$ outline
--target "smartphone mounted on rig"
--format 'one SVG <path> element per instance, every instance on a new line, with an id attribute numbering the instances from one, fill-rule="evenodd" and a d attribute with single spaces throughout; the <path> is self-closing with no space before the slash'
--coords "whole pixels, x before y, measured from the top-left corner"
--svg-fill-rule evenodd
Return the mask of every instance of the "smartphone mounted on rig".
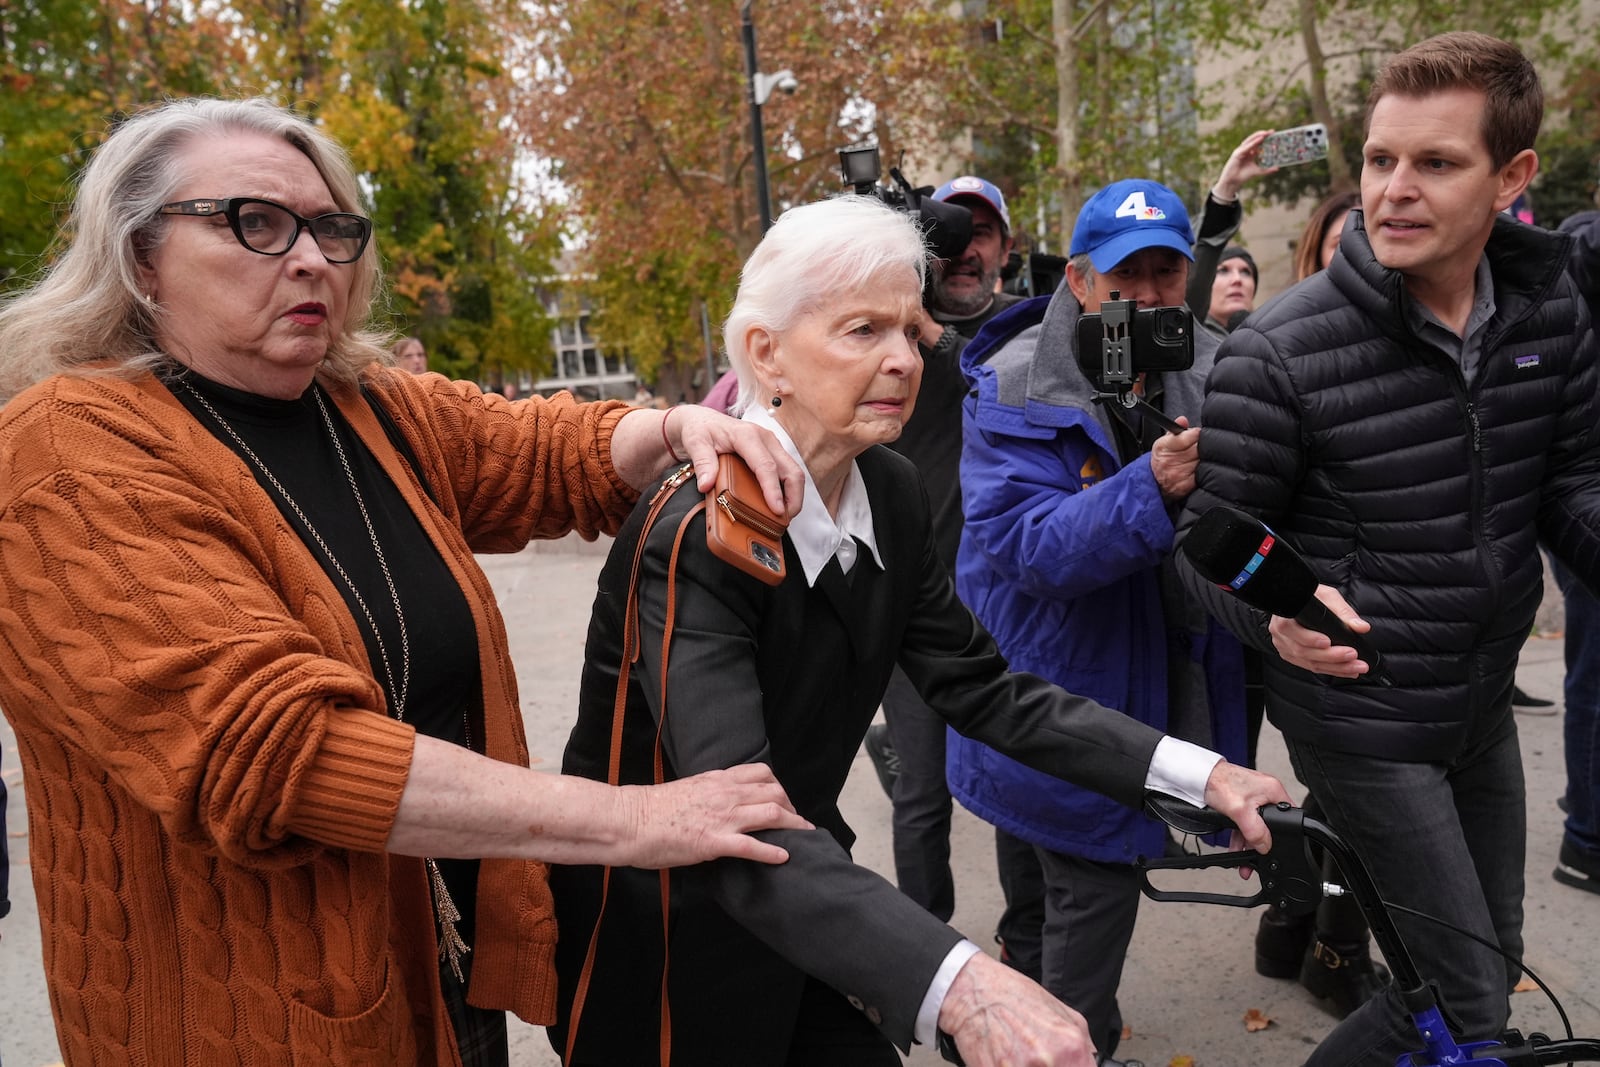
<path id="1" fill-rule="evenodd" d="M 1095 389 L 1096 402 L 1114 402 L 1124 408 L 1138 408 L 1172 432 L 1182 432 L 1182 427 L 1135 394 L 1134 386 L 1144 372 L 1185 371 L 1194 364 L 1194 326 L 1192 313 L 1183 305 L 1138 309 L 1136 301 L 1120 299 L 1120 291 L 1112 290 L 1098 313 L 1079 316 L 1077 350 L 1080 369 Z"/>

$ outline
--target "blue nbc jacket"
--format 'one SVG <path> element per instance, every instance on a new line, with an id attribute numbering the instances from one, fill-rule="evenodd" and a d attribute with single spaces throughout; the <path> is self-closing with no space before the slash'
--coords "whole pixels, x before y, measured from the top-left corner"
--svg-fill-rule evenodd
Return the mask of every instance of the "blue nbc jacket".
<path id="1" fill-rule="evenodd" d="M 965 522 L 957 560 L 957 593 L 991 632 L 1014 670 L 1031 672 L 1162 730 L 1211 747 L 1237 763 L 1244 760 L 1243 666 L 1240 645 L 1183 592 L 1171 565 L 1175 511 L 1163 501 L 1146 453 L 1124 466 L 1119 460 L 1109 410 L 1092 400 L 1093 388 L 1074 358 L 1080 305 L 1063 284 L 1054 297 L 1027 300 L 989 322 L 963 353 L 962 368 L 971 388 L 964 405 L 961 481 Z M 1039 773 L 951 730 L 946 752 L 951 793 L 978 816 L 1036 845 L 1098 861 L 1125 863 L 1162 853 L 1166 832 L 1160 824 L 1105 797 Z M 1166 413 L 1198 423 L 1203 386 L 1218 344 L 1206 331 L 1197 331 L 1194 368 L 1150 378 L 1146 395 L 1159 397 Z"/>

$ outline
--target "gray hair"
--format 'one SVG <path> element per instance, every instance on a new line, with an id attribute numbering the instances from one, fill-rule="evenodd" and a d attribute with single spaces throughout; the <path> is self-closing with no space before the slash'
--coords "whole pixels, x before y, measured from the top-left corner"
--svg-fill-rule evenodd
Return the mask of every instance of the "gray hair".
<path id="1" fill-rule="evenodd" d="M 90 364 L 110 364 L 103 372 L 131 376 L 166 360 L 154 341 L 160 308 L 145 300 L 138 267 L 167 236 L 169 220 L 156 211 L 175 196 L 183 177 L 177 157 L 196 138 L 244 132 L 279 138 L 303 153 L 317 169 L 340 211 L 364 213 L 354 170 L 344 149 L 309 121 L 266 99 L 189 98 L 165 102 L 136 114 L 115 127 L 82 173 L 70 216 L 59 238 L 63 251 L 36 283 L 0 307 L 0 399 L 61 372 L 95 373 Z M 376 250 L 372 242 L 355 263 L 348 310 L 319 373 L 334 381 L 351 382 L 372 361 L 391 361 L 385 346 L 389 333 L 369 327 L 369 316 L 382 287 Z"/>
<path id="2" fill-rule="evenodd" d="M 1073 268 L 1074 272 L 1085 284 L 1091 288 L 1097 275 L 1092 263 L 1090 254 L 1085 252 L 1074 255 L 1069 258 L 1069 265 Z"/>
<path id="3" fill-rule="evenodd" d="M 736 414 L 761 403 L 760 386 L 751 369 L 744 335 L 756 325 L 778 334 L 790 327 L 796 318 L 818 307 L 836 293 L 864 288 L 886 271 L 896 268 L 915 271 L 920 285 L 925 281 L 928 257 L 922 234 L 914 221 L 869 196 L 845 195 L 791 208 L 776 221 L 744 265 L 735 302 L 722 331 L 727 354 L 740 382 L 738 396 L 731 410 Z"/>

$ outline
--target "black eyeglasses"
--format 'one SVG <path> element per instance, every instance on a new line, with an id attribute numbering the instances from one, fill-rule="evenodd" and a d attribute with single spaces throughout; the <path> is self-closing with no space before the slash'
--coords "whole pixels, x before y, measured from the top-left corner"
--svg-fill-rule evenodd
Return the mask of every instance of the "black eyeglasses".
<path id="1" fill-rule="evenodd" d="M 340 264 L 352 262 L 361 256 L 371 236 L 371 219 L 351 213 L 329 213 L 308 219 L 279 204 L 263 199 L 234 197 L 227 199 L 195 199 L 166 204 L 159 209 L 159 215 L 211 216 L 223 213 L 240 243 L 252 252 L 272 256 L 284 255 L 292 248 L 302 229 L 309 230 L 328 263 Z"/>

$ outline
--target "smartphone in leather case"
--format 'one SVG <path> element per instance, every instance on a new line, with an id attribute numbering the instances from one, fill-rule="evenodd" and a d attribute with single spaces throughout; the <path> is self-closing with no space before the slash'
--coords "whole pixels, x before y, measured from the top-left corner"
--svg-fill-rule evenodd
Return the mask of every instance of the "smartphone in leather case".
<path id="1" fill-rule="evenodd" d="M 775 586 L 782 582 L 786 573 L 783 539 L 788 521 L 769 510 L 757 479 L 742 459 L 735 454 L 721 454 L 715 488 L 707 494 L 706 526 L 708 546 L 716 556 L 767 584 Z"/>

